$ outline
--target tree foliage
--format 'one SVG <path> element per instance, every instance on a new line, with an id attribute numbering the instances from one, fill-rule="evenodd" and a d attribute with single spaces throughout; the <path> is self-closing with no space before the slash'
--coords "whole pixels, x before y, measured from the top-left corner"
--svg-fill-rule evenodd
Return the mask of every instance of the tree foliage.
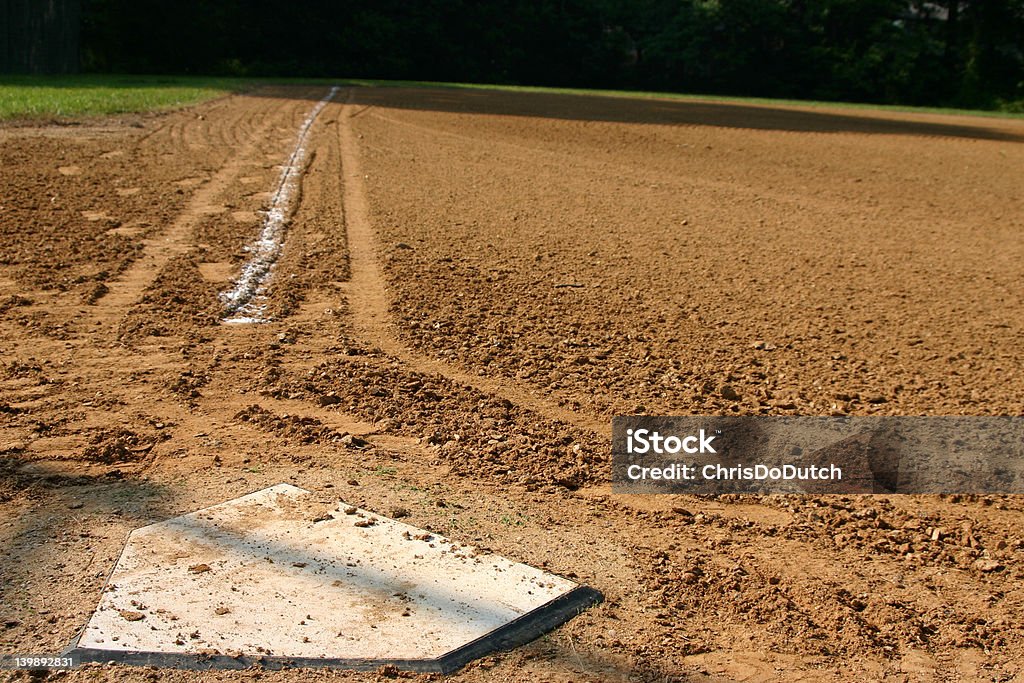
<path id="1" fill-rule="evenodd" d="M 915 104 L 987 106 L 1024 101 L 1024 0 L 607 0 L 495 0 L 483 3 L 466 0 L 291 0 L 82 0 L 84 66 L 90 70 L 255 75 L 334 76 L 621 88 Z"/>

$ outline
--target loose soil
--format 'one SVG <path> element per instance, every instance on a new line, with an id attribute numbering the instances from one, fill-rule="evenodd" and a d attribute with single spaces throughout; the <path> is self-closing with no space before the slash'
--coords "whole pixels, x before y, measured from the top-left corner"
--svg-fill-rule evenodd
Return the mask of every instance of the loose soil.
<path id="1" fill-rule="evenodd" d="M 994 415 L 1024 413 L 1024 265 L 1024 121 L 961 117 L 500 92 L 384 88 L 342 90 L 310 129 L 310 158 L 281 259 L 267 292 L 267 325 L 222 325 L 219 295 L 239 272 L 301 123 L 327 88 L 270 87 L 168 114 L 38 127 L 0 126 L 0 642 L 5 653 L 57 654 L 85 624 L 130 529 L 285 481 L 416 525 L 589 584 L 605 594 L 606 602 L 526 647 L 475 662 L 451 678 L 466 681 L 1012 680 L 1024 662 L 1024 501 L 1015 496 L 635 497 L 612 495 L 608 486 L 610 417 L 617 414 Z M 91 666 L 54 677 L 70 680 L 206 680 L 193 672 Z M 405 673 L 218 672 L 217 680 L 378 680 Z"/>

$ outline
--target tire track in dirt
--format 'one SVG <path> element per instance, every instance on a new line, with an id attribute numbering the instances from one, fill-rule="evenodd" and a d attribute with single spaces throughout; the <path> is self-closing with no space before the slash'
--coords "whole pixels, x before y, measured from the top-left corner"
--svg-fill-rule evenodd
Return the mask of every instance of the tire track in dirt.
<path id="1" fill-rule="evenodd" d="M 450 380 L 502 398 L 552 419 L 598 434 L 610 434 L 610 425 L 587 415 L 571 411 L 546 398 L 535 395 L 498 378 L 476 375 L 430 358 L 407 347 L 398 339 L 390 319 L 386 283 L 379 265 L 379 244 L 369 216 L 367 194 L 361 173 L 357 138 L 350 121 L 360 108 L 351 104 L 351 90 L 341 115 L 340 135 L 342 170 L 344 177 L 343 201 L 351 272 L 347 295 L 355 333 L 420 372 L 442 376 Z"/>

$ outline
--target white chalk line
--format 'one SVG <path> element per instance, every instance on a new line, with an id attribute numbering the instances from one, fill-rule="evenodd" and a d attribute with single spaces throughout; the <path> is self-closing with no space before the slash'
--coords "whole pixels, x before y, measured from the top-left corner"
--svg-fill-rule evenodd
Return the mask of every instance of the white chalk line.
<path id="1" fill-rule="evenodd" d="M 219 295 L 224 305 L 224 316 L 220 322 L 227 324 L 263 323 L 269 321 L 264 315 L 266 295 L 265 290 L 273 268 L 283 248 L 285 232 L 295 196 L 308 154 L 306 144 L 310 129 L 318 115 L 339 90 L 339 86 L 333 86 L 325 97 L 321 99 L 308 115 L 299 130 L 297 143 L 281 173 L 277 188 L 272 197 L 270 208 L 266 211 L 261 231 L 257 239 L 245 248 L 251 255 L 231 289 Z"/>

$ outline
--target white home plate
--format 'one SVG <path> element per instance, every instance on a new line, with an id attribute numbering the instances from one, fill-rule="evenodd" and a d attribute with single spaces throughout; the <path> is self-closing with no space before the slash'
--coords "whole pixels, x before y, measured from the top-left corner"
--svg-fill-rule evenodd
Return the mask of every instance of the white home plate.
<path id="1" fill-rule="evenodd" d="M 485 653 L 524 644 L 602 599 L 598 592 L 542 571 L 467 547 L 405 524 L 347 506 L 318 502 L 312 493 L 290 485 L 283 484 L 132 532 L 105 588 L 99 606 L 70 652 L 83 660 L 186 667 L 323 666 L 372 669 L 387 664 L 420 671 L 450 671 Z"/>

